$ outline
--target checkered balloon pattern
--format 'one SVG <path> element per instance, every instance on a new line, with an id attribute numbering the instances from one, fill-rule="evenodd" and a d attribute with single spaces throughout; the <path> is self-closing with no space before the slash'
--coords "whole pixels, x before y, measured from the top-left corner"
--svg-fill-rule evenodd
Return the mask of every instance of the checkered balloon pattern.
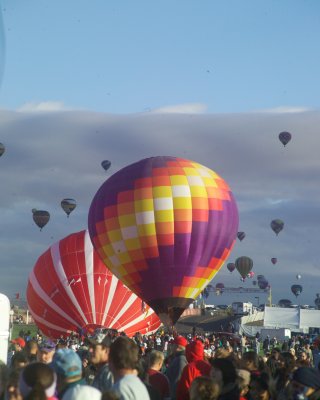
<path id="1" fill-rule="evenodd" d="M 175 157 L 153 157 L 139 161 L 120 170 L 105 181 L 95 195 L 90 208 L 88 223 L 90 236 L 94 247 L 107 267 L 135 293 L 149 304 L 163 298 L 180 298 L 195 299 L 217 273 L 230 253 L 236 238 L 238 227 L 238 213 L 235 199 L 226 182 L 212 170 L 195 162 Z"/>

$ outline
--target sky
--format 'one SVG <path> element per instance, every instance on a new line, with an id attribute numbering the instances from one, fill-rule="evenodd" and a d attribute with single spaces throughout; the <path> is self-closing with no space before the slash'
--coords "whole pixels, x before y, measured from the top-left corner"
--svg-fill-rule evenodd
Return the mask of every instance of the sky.
<path id="1" fill-rule="evenodd" d="M 239 230 L 246 232 L 246 239 L 237 242 L 227 263 L 245 254 L 253 259 L 255 275 L 264 274 L 272 286 L 273 303 L 285 297 L 297 304 L 312 304 L 319 287 L 320 265 L 318 250 L 320 242 L 319 73 L 320 2 L 316 1 L 175 1 L 111 1 L 95 0 L 89 3 L 82 0 L 35 1 L 0 0 L 2 16 L 0 20 L 0 141 L 7 148 L 0 160 L 1 189 L 0 194 L 0 291 L 12 298 L 17 291 L 24 297 L 29 274 L 39 256 L 55 242 L 70 234 L 86 228 L 88 210 L 94 195 L 104 180 L 123 167 L 143 158 L 158 155 L 170 155 L 194 160 L 214 170 L 228 182 L 236 198 L 240 219 Z M 210 296 L 208 303 L 227 304 L 234 301 L 266 302 L 267 294 Z M 253 287 L 251 279 L 241 283 L 237 271 L 230 274 L 224 265 L 212 283 L 222 282 L 229 287 Z M 32 220 L 32 208 L 49 210 L 51 220 L 41 232 Z M 61 199 L 76 198 L 77 207 L 68 219 L 60 206 Z M 269 223 L 277 217 L 285 222 L 284 230 L 276 237 Z M 282 130 L 292 132 L 292 140 L 285 148 L 277 136 Z M 303 285 L 303 293 L 296 300 L 289 288 L 296 283 Z M 99 164 L 105 159 L 111 160 L 112 167 L 106 173 Z M 271 257 L 278 257 L 277 265 L 271 265 Z M 299 272 L 302 280 L 295 279 Z"/>

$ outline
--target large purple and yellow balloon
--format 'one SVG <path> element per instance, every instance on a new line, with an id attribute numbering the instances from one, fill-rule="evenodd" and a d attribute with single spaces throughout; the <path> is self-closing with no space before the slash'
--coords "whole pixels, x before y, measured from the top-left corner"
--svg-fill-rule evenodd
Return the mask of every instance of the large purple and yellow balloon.
<path id="1" fill-rule="evenodd" d="M 162 156 L 144 159 L 122 169 L 106 180 L 95 195 L 90 208 L 88 221 L 89 231 L 93 245 L 108 268 L 127 286 L 153 308 L 165 324 L 174 324 L 182 313 L 216 275 L 229 255 L 236 239 L 238 228 L 238 213 L 236 203 L 228 185 L 222 178 L 209 168 L 195 162 L 179 158 Z"/>

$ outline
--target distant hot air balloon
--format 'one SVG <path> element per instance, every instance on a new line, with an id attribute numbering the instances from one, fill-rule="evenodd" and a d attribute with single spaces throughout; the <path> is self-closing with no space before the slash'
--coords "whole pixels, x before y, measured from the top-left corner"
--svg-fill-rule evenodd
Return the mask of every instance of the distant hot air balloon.
<path id="1" fill-rule="evenodd" d="M 271 258 L 272 265 L 273 263 L 275 265 L 277 262 L 277 258 L 276 259 L 275 257 Z"/>
<path id="2" fill-rule="evenodd" d="M 81 231 L 68 236 L 53 245 L 39 257 L 29 277 L 27 291 L 27 300 L 29 309 L 37 325 L 46 336 L 57 338 L 61 335 L 67 336 L 72 332 L 89 332 L 97 328 L 108 328 L 126 332 L 127 336 L 132 336 L 137 332 L 144 334 L 151 333 L 157 330 L 161 324 L 159 319 L 152 309 L 147 306 L 107 269 L 94 249 L 87 231 Z"/>
<path id="3" fill-rule="evenodd" d="M 292 302 L 288 299 L 280 299 L 278 303 L 279 307 L 282 307 L 287 308 L 291 306 L 292 304 Z"/>
<path id="4" fill-rule="evenodd" d="M 254 279 L 252 283 L 255 287 L 257 285 L 257 281 L 255 280 Z"/>
<path id="5" fill-rule="evenodd" d="M 76 207 L 76 205 L 77 205 L 75 200 L 70 198 L 66 198 L 61 201 L 61 206 L 63 210 L 64 210 L 67 215 L 68 218 L 70 214 Z"/>
<path id="6" fill-rule="evenodd" d="M 173 325 L 182 313 L 193 301 L 213 278 L 228 257 L 235 241 L 238 228 L 238 213 L 235 200 L 226 182 L 212 170 L 193 161 L 172 157 L 151 157 L 128 166 L 115 173 L 100 187 L 92 202 L 89 213 L 88 225 L 92 243 L 109 269 L 152 308 L 166 324 Z"/>
<path id="7" fill-rule="evenodd" d="M 303 277 L 299 274 L 297 274 L 296 277 L 297 280 L 299 280 Z"/>
<path id="8" fill-rule="evenodd" d="M 242 257 L 237 258 L 235 262 L 236 269 L 237 269 L 243 279 L 245 279 L 253 267 L 253 263 L 252 259 L 246 256 L 242 256 Z"/>
<path id="9" fill-rule="evenodd" d="M 102 168 L 106 171 L 110 168 L 111 165 L 111 161 L 107 160 L 103 160 L 101 163 Z"/>
<path id="10" fill-rule="evenodd" d="M 270 225 L 272 230 L 276 233 L 277 236 L 284 227 L 284 223 L 283 221 L 279 219 L 274 219 L 276 220 L 271 221 Z"/>
<path id="11" fill-rule="evenodd" d="M 295 285 L 297 284 L 291 286 L 291 288 L 292 293 L 296 296 L 296 297 L 300 295 L 302 291 L 302 286 L 300 285 Z"/>
<path id="12" fill-rule="evenodd" d="M 33 219 L 36 224 L 40 229 L 40 232 L 44 226 L 48 223 L 50 219 L 50 215 L 48 211 L 42 210 L 38 210 L 34 209 L 32 210 L 33 214 Z"/>
<path id="13" fill-rule="evenodd" d="M 292 137 L 292 135 L 288 132 L 284 131 L 279 134 L 279 139 L 284 146 L 286 146 L 286 144 L 288 144 Z"/>
<path id="14" fill-rule="evenodd" d="M 261 280 L 266 280 L 266 279 L 264 275 L 257 275 L 257 279 L 258 281 Z"/>
<path id="15" fill-rule="evenodd" d="M 228 263 L 227 265 L 227 269 L 232 273 L 235 269 L 236 267 L 234 263 Z"/>
<path id="16" fill-rule="evenodd" d="M 318 292 L 316 295 L 316 300 L 315 298 L 314 302 L 318 309 L 320 309 L 320 295 Z"/>
<path id="17" fill-rule="evenodd" d="M 237 235 L 238 239 L 241 241 L 244 239 L 246 235 L 245 232 L 238 232 Z"/>
<path id="18" fill-rule="evenodd" d="M 247 276 L 249 278 L 253 278 L 255 274 L 253 271 L 250 271 Z"/>
<path id="19" fill-rule="evenodd" d="M 261 290 L 265 289 L 269 286 L 269 282 L 266 280 L 258 280 L 258 285 Z"/>
<path id="20" fill-rule="evenodd" d="M 0 157 L 4 154 L 5 150 L 5 145 L 4 147 L 3 143 L 0 143 Z"/>

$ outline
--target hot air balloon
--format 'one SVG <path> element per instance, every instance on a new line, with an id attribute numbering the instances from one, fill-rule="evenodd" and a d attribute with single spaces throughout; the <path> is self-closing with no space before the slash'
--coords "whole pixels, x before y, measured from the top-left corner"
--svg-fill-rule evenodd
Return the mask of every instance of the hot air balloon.
<path id="1" fill-rule="evenodd" d="M 44 226 L 48 223 L 50 219 L 50 215 L 48 211 L 43 210 L 39 210 L 33 209 L 32 211 L 33 215 L 33 219 L 36 224 L 40 229 L 40 232 Z"/>
<path id="2" fill-rule="evenodd" d="M 228 263 L 227 265 L 227 269 L 232 273 L 235 269 L 236 267 L 234 263 Z"/>
<path id="3" fill-rule="evenodd" d="M 61 206 L 63 210 L 64 210 L 67 215 L 68 218 L 70 214 L 76 207 L 76 205 L 77 205 L 75 200 L 70 198 L 66 198 L 61 201 Z"/>
<path id="4" fill-rule="evenodd" d="M 90 332 L 98 328 L 108 328 L 126 332 L 127 336 L 132 336 L 138 331 L 144 334 L 151 333 L 157 330 L 161 323 L 157 315 L 108 270 L 93 247 L 87 231 L 81 231 L 68 236 L 53 245 L 39 257 L 29 277 L 27 289 L 27 300 L 29 309 L 37 325 L 46 336 L 57 338 L 61 335 L 67 336 L 72 332 Z"/>
<path id="5" fill-rule="evenodd" d="M 238 239 L 241 241 L 244 239 L 246 235 L 245 232 L 238 232 L 237 235 Z"/>
<path id="6" fill-rule="evenodd" d="M 273 263 L 275 265 L 277 262 L 277 258 L 276 259 L 275 257 L 271 258 L 272 265 Z"/>
<path id="7" fill-rule="evenodd" d="M 258 280 L 258 287 L 262 290 L 266 289 L 269 285 L 269 282 L 266 280 Z"/>
<path id="8" fill-rule="evenodd" d="M 265 276 L 263 275 L 258 275 L 257 277 L 258 281 L 261 280 L 266 280 Z"/>
<path id="9" fill-rule="evenodd" d="M 316 299 L 314 301 L 315 304 L 318 309 L 320 309 L 320 295 L 318 292 L 316 295 Z"/>
<path id="10" fill-rule="evenodd" d="M 293 304 L 292 303 L 289 299 L 281 299 L 280 301 L 279 299 L 278 306 L 281 307 L 287 308 L 289 307 Z"/>
<path id="11" fill-rule="evenodd" d="M 235 262 L 236 269 L 237 269 L 241 276 L 241 277 L 245 279 L 250 271 L 251 271 L 253 267 L 253 263 L 252 259 L 246 256 L 242 256 L 242 257 L 237 258 Z"/>
<path id="12" fill-rule="evenodd" d="M 284 228 L 284 223 L 283 221 L 279 219 L 274 219 L 276 220 L 271 221 L 270 225 L 272 230 L 276 233 L 277 236 L 281 230 Z"/>
<path id="13" fill-rule="evenodd" d="M 257 281 L 255 280 L 251 283 L 255 286 L 257 285 Z"/>
<path id="14" fill-rule="evenodd" d="M 302 290 L 303 289 L 301 285 L 295 285 L 297 284 L 293 285 L 292 284 L 291 289 L 292 293 L 297 297 L 298 296 L 301 294 Z"/>
<path id="15" fill-rule="evenodd" d="M 110 168 L 111 164 L 112 163 L 108 160 L 103 160 L 101 163 L 102 168 L 106 171 Z"/>
<path id="16" fill-rule="evenodd" d="M 5 150 L 5 146 L 1 143 L 0 144 L 0 157 L 4 154 Z"/>
<path id="17" fill-rule="evenodd" d="M 284 146 L 289 143 L 292 137 L 292 135 L 288 132 L 284 131 L 279 134 L 279 139 Z"/>
<path id="18" fill-rule="evenodd" d="M 253 271 L 250 271 L 247 275 L 248 278 L 253 278 L 255 274 Z"/>
<path id="19" fill-rule="evenodd" d="M 297 280 L 299 280 L 303 277 L 299 274 L 297 274 L 296 277 Z"/>
<path id="20" fill-rule="evenodd" d="M 173 325 L 184 311 L 210 282 L 228 257 L 234 244 L 238 228 L 238 211 L 233 195 L 225 181 L 213 171 L 195 162 L 179 158 L 163 156 L 145 159 L 124 168 L 108 178 L 95 195 L 90 207 L 88 222 L 90 236 L 94 246 L 109 269 L 133 291 L 155 310 L 165 324 Z"/>

